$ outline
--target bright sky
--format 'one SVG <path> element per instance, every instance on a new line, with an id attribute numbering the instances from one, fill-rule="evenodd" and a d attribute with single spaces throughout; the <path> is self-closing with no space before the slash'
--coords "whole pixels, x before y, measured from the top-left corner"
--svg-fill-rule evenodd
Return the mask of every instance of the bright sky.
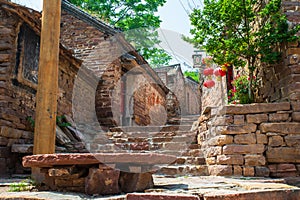
<path id="1" fill-rule="evenodd" d="M 181 63 L 183 68 L 185 68 L 184 64 L 192 65 L 192 55 L 194 50 L 192 46 L 185 42 L 180 39 L 182 34 L 190 36 L 189 30 L 191 26 L 188 15 L 191 13 L 193 8 L 198 8 L 203 6 L 202 0 L 167 0 L 166 4 L 158 10 L 158 14 L 161 18 L 162 22 L 160 32 L 159 30 L 160 39 L 162 42 L 160 46 L 173 55 L 174 58 L 171 64 Z M 11 0 L 17 3 L 34 9 L 40 11 L 42 10 L 42 6 L 43 0 Z"/>

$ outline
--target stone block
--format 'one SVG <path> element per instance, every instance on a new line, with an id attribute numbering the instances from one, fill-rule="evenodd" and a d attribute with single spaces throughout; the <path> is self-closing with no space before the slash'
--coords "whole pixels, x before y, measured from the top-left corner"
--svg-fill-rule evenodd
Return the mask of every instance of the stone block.
<path id="1" fill-rule="evenodd" d="M 264 156 L 262 155 L 254 155 L 250 154 L 252 155 L 245 155 L 244 157 L 245 161 L 245 165 L 248 166 L 264 166 L 266 164 L 266 160 Z"/>
<path id="2" fill-rule="evenodd" d="M 256 142 L 256 135 L 253 133 L 248 133 L 250 134 L 246 134 L 238 135 L 234 136 L 234 143 L 239 144 L 255 144 Z"/>
<path id="3" fill-rule="evenodd" d="M 300 102 L 293 101 L 292 103 L 291 101 L 291 104 L 293 111 L 300 111 Z"/>
<path id="4" fill-rule="evenodd" d="M 0 135 L 1 136 L 8 138 L 12 138 L 17 139 L 21 138 L 21 137 L 23 133 L 23 131 L 11 128 L 6 126 L 2 126 L 1 128 Z"/>
<path id="5" fill-rule="evenodd" d="M 85 180 L 87 179 L 84 178 L 77 178 L 72 180 L 73 186 L 84 188 L 85 184 Z M 84 189 L 83 190 L 84 192 Z"/>
<path id="6" fill-rule="evenodd" d="M 259 124 L 263 122 L 267 122 L 268 120 L 268 115 L 266 114 L 248 114 L 247 116 L 246 114 L 247 123 L 252 123 Z"/>
<path id="7" fill-rule="evenodd" d="M 233 136 L 229 135 L 219 135 L 217 136 L 212 138 L 206 143 L 210 146 L 222 146 L 226 144 L 232 144 L 233 142 Z"/>
<path id="8" fill-rule="evenodd" d="M 286 138 L 284 139 L 287 146 L 292 147 L 300 147 L 300 135 L 289 135 L 284 137 Z"/>
<path id="9" fill-rule="evenodd" d="M 255 176 L 255 172 L 254 167 L 245 166 L 244 168 L 243 166 L 243 175 L 247 177 L 254 177 Z"/>
<path id="10" fill-rule="evenodd" d="M 270 170 L 271 173 L 278 172 L 296 172 L 297 170 L 295 165 L 293 164 L 273 164 L 275 165 L 270 165 L 268 166 Z"/>
<path id="11" fill-rule="evenodd" d="M 120 193 L 119 182 L 118 182 L 120 174 L 120 171 L 116 170 L 108 169 L 101 169 L 91 168 L 90 167 L 88 176 L 86 178 L 85 188 L 85 192 L 90 195 L 97 194 L 103 195 L 116 194 Z"/>
<path id="12" fill-rule="evenodd" d="M 223 135 L 232 134 L 244 134 L 254 132 L 256 132 L 257 125 L 253 124 L 247 124 L 243 125 L 236 125 L 220 126 L 216 127 L 216 133 L 219 134 L 225 134 Z"/>
<path id="13" fill-rule="evenodd" d="M 72 180 L 67 179 L 63 179 L 58 178 L 54 179 L 55 185 L 55 186 L 60 187 L 72 187 L 73 185 L 73 184 Z"/>
<path id="14" fill-rule="evenodd" d="M 252 144 L 248 145 L 227 145 L 223 147 L 223 154 L 256 154 L 260 154 L 264 152 L 265 150 L 265 146 L 262 144 Z"/>
<path id="15" fill-rule="evenodd" d="M 149 172 L 143 173 L 135 173 L 121 172 L 120 175 L 119 184 L 122 192 L 127 192 L 125 193 L 134 192 L 141 192 L 154 186 L 152 175 L 153 174 Z"/>
<path id="16" fill-rule="evenodd" d="M 236 105 L 231 105 L 224 107 L 223 112 L 227 114 L 245 114 L 264 113 L 273 112 L 290 110 L 290 103 L 288 102 L 282 102 L 278 103 L 258 103 L 254 104 Z"/>
<path id="17" fill-rule="evenodd" d="M 268 163 L 300 163 L 300 149 L 296 148 L 288 147 L 280 147 L 278 148 L 268 148 L 266 152 L 266 158 Z"/>
<path id="18" fill-rule="evenodd" d="M 52 168 L 48 170 L 48 174 L 50 177 L 53 176 L 58 177 L 65 176 L 69 176 L 70 174 L 69 170 L 65 168 Z"/>
<path id="19" fill-rule="evenodd" d="M 282 137 L 277 135 L 278 136 L 273 136 L 269 137 L 269 140 L 268 145 L 272 147 L 276 147 L 285 145 L 284 144 L 284 141 Z"/>
<path id="20" fill-rule="evenodd" d="M 208 166 L 208 171 L 209 175 L 216 176 L 231 176 L 233 174 L 233 170 L 231 165 L 210 165 L 212 166 Z"/>
<path id="21" fill-rule="evenodd" d="M 270 173 L 270 172 L 269 168 L 261 166 L 255 166 L 255 176 L 260 177 L 269 177 Z"/>
<path id="22" fill-rule="evenodd" d="M 244 124 L 245 122 L 245 116 L 243 115 L 234 115 L 234 124 L 241 125 L 239 124 Z"/>
<path id="23" fill-rule="evenodd" d="M 7 146 L 8 143 L 8 139 L 5 137 L 0 137 L 0 146 Z"/>
<path id="24" fill-rule="evenodd" d="M 215 165 L 216 163 L 216 157 L 209 157 L 204 160 L 206 160 L 206 164 L 209 165 Z"/>
<path id="25" fill-rule="evenodd" d="M 11 151 L 17 153 L 22 153 L 31 154 L 33 151 L 33 144 L 13 144 L 11 148 Z"/>
<path id="26" fill-rule="evenodd" d="M 233 167 L 233 175 L 236 176 L 243 176 L 243 168 L 240 166 L 236 165 L 234 166 Z"/>
<path id="27" fill-rule="evenodd" d="M 256 136 L 257 144 L 267 144 L 268 142 L 268 137 L 264 134 L 256 133 Z"/>
<path id="28" fill-rule="evenodd" d="M 262 123 L 260 126 L 260 130 L 264 133 L 268 132 L 272 132 L 286 134 L 300 134 L 300 123 L 292 122 L 283 122 L 281 123 Z"/>
<path id="29" fill-rule="evenodd" d="M 287 121 L 289 118 L 289 114 L 287 113 L 271 113 L 273 114 L 269 114 L 269 121 L 272 122 L 278 122 Z"/>
<path id="30" fill-rule="evenodd" d="M 211 157 L 219 155 L 221 155 L 222 151 L 222 147 L 208 147 L 210 148 L 206 149 L 205 153 L 206 157 Z"/>
<path id="31" fill-rule="evenodd" d="M 244 159 L 242 155 L 221 155 L 217 156 L 217 164 L 224 165 L 222 164 L 235 165 L 243 165 L 244 161 Z"/>
<path id="32" fill-rule="evenodd" d="M 292 115 L 292 120 L 295 122 L 300 122 L 300 112 L 293 112 Z"/>

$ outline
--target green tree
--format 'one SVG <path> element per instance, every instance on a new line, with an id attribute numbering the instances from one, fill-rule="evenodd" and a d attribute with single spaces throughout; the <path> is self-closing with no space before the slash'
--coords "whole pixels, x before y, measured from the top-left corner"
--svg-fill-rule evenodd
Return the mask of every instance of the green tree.
<path id="1" fill-rule="evenodd" d="M 204 48 L 214 59 L 214 62 L 220 65 L 226 63 L 230 63 L 237 67 L 242 67 L 247 66 L 249 70 L 249 98 L 253 99 L 252 82 L 254 73 L 257 68 L 257 61 L 264 63 L 271 64 L 278 62 L 281 58 L 280 46 L 283 42 L 290 41 L 297 39 L 295 34 L 299 29 L 299 25 L 289 29 L 285 15 L 281 13 L 281 0 L 270 0 L 266 1 L 262 0 L 204 0 L 204 8 L 201 10 L 196 8 L 190 16 L 191 23 L 193 27 L 191 31 L 193 38 L 186 38 L 186 40 L 194 44 L 195 46 Z"/>
<path id="2" fill-rule="evenodd" d="M 125 34 L 127 40 L 135 46 L 135 47 L 145 59 L 149 62 L 152 67 L 157 67 L 163 65 L 168 65 L 171 58 L 165 51 L 156 47 L 156 45 L 160 43 L 156 29 L 160 27 L 161 20 L 159 18 L 156 14 L 158 7 L 163 6 L 166 0 L 70 0 L 71 3 L 78 6 L 92 14 L 98 17 L 111 25 L 121 29 Z"/>
<path id="3" fill-rule="evenodd" d="M 187 71 L 185 72 L 184 73 L 185 78 L 186 77 L 190 77 L 195 81 L 199 83 L 199 72 Z"/>

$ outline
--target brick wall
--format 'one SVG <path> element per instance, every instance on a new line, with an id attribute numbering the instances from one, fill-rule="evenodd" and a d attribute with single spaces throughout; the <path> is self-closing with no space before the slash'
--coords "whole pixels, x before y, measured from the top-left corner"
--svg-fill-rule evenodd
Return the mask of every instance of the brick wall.
<path id="1" fill-rule="evenodd" d="M 105 33 L 105 30 L 101 31 L 86 22 L 63 10 L 62 15 L 62 20 L 61 39 L 68 49 L 73 49 L 75 56 L 83 60 L 83 65 L 86 70 L 93 74 L 94 85 L 90 85 L 88 90 L 78 90 L 78 94 L 83 98 L 77 97 L 78 102 L 84 102 L 81 109 L 79 104 L 76 108 L 76 112 L 82 113 L 81 111 L 87 115 L 85 119 L 79 116 L 81 122 L 89 121 L 93 123 L 97 121 L 95 121 L 93 112 L 96 112 L 97 119 L 104 130 L 110 127 L 124 125 L 128 125 L 128 119 L 121 119 L 125 117 L 130 118 L 129 114 L 124 112 L 129 109 L 131 102 L 126 97 L 122 97 L 122 93 L 126 93 L 133 87 L 139 89 L 132 85 L 123 80 L 134 68 L 147 67 L 145 61 L 141 61 L 141 56 L 133 53 L 135 56 L 134 60 L 124 60 L 123 56 L 128 53 L 132 53 L 134 49 L 128 45 L 126 41 L 122 41 L 122 36 L 117 33 L 114 35 Z M 142 125 L 146 125 L 150 123 L 148 114 L 150 107 L 147 99 L 154 94 L 159 104 L 164 105 L 165 94 L 160 87 L 152 87 L 149 83 L 139 88 L 140 94 L 136 94 L 134 99 L 134 115 L 135 123 Z M 143 69 L 138 72 L 149 78 L 149 76 Z M 126 88 L 121 88 L 121 82 L 124 82 Z M 131 96 L 134 94 L 126 94 Z M 149 89 L 146 92 L 145 88 Z M 122 103 L 122 98 L 125 98 Z M 134 82 L 138 82 L 136 79 Z M 85 95 L 80 94 L 85 93 Z"/>
<path id="2" fill-rule="evenodd" d="M 229 176 L 233 175 L 240 176 L 266 176 L 277 177 L 296 176 L 300 175 L 300 159 L 299 155 L 300 151 L 300 120 L 299 116 L 300 104 L 296 103 L 282 102 L 284 103 L 269 103 L 241 105 L 233 105 L 227 106 L 220 110 L 216 108 L 206 109 L 204 113 L 199 120 L 199 127 L 198 142 L 203 150 L 210 175 L 222 175 Z"/>

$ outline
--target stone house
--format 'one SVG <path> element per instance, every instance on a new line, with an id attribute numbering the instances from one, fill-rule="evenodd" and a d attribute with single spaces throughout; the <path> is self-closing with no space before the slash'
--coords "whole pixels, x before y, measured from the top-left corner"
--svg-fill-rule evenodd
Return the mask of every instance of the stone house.
<path id="1" fill-rule="evenodd" d="M 154 107 L 160 107 L 160 111 L 164 112 L 168 90 L 160 79 L 147 63 L 125 39 L 121 32 L 91 16 L 64 0 L 62 0 L 61 36 L 59 66 L 58 116 L 64 115 L 72 125 L 73 137 L 66 139 L 65 136 L 56 141 L 66 140 L 70 142 L 68 147 L 57 147 L 57 151 L 79 152 L 86 151 L 80 137 L 75 137 L 76 128 L 85 136 L 89 130 L 89 126 L 95 126 L 99 128 L 98 132 L 114 126 L 129 125 L 129 123 L 135 123 L 139 125 L 146 125 L 151 124 L 150 110 Z M 0 111 L 0 176 L 15 173 L 23 173 L 25 169 L 21 165 L 21 157 L 32 153 L 33 133 L 32 123 L 35 115 L 35 98 L 38 80 L 38 72 L 39 48 L 41 21 L 41 13 L 25 7 L 4 0 L 0 0 Z M 65 131 L 65 135 L 70 136 L 70 131 L 61 126 L 60 133 Z"/>
<path id="2" fill-rule="evenodd" d="M 201 107 L 200 102 L 200 97 L 199 84 L 195 81 L 189 77 L 185 78 L 182 71 L 180 64 L 176 64 L 176 65 L 167 66 L 154 69 L 158 75 L 162 80 L 166 86 L 167 86 L 177 99 L 179 104 L 181 115 L 199 114 L 200 112 Z"/>

